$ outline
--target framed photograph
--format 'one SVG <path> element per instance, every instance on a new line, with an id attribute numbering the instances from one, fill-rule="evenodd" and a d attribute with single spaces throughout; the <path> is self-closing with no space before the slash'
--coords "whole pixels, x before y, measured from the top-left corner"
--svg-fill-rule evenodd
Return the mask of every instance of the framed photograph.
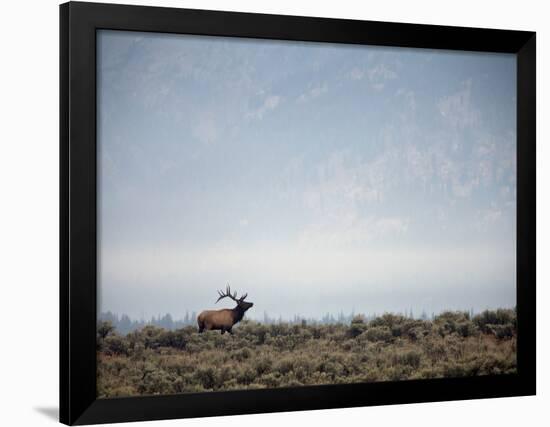
<path id="1" fill-rule="evenodd" d="M 72 2 L 60 5 L 60 153 L 61 157 L 60 352 L 60 419 L 69 425 L 528 395 L 535 394 L 535 37 L 533 32 Z"/>

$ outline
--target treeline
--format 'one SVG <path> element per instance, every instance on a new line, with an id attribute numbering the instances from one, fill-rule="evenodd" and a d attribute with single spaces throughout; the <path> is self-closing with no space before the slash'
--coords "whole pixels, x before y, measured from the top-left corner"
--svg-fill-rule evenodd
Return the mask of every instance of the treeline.
<path id="1" fill-rule="evenodd" d="M 380 381 L 511 373 L 516 371 L 516 310 L 500 309 L 492 311 L 486 311 L 472 317 L 469 312 L 444 312 L 429 320 L 416 319 L 394 314 L 387 314 L 368 320 L 363 316 L 356 316 L 347 324 L 310 324 L 305 320 L 295 324 L 287 323 L 266 324 L 245 320 L 234 329 L 234 335 L 221 335 L 218 330 L 199 334 L 193 325 L 171 330 L 150 325 L 127 334 L 120 334 L 109 321 L 101 321 L 98 326 L 98 396 L 103 397 L 174 393 L 323 384 Z"/>
<path id="2" fill-rule="evenodd" d="M 179 329 L 185 327 L 185 326 L 196 325 L 197 312 L 188 313 L 188 311 L 183 319 L 174 320 L 170 314 L 152 316 L 150 320 L 138 320 L 132 319 L 126 314 L 119 315 L 109 311 L 104 313 L 100 313 L 98 317 L 98 321 L 109 322 L 120 334 L 126 334 L 133 331 L 141 329 L 147 326 L 153 326 L 170 330 Z"/>
<path id="3" fill-rule="evenodd" d="M 186 326 L 196 326 L 197 312 L 193 311 L 191 312 L 187 311 L 184 317 L 176 320 L 168 313 L 163 315 L 153 316 L 148 320 L 141 319 L 139 320 L 132 319 L 126 314 L 119 315 L 110 311 L 100 313 L 98 317 L 99 321 L 108 321 L 119 333 L 124 334 L 144 328 L 146 326 L 154 326 L 170 330 L 180 329 Z M 272 317 L 266 312 L 263 313 L 261 323 L 266 324 L 280 324 L 284 323 L 293 324 L 300 324 L 305 321 L 308 324 L 348 324 L 358 315 L 353 312 L 346 314 L 342 311 L 337 314 L 327 313 L 320 318 L 321 319 L 302 316 L 298 314 L 289 319 L 283 319 L 281 316 L 277 317 Z M 424 310 L 418 317 L 414 316 L 412 308 L 397 314 L 405 318 L 425 320 L 432 320 L 437 316 L 433 313 L 429 316 Z M 364 319 L 368 321 L 372 320 L 378 317 L 377 313 L 369 315 L 361 314 Z M 474 317 L 473 309 L 467 312 L 469 317 Z"/>

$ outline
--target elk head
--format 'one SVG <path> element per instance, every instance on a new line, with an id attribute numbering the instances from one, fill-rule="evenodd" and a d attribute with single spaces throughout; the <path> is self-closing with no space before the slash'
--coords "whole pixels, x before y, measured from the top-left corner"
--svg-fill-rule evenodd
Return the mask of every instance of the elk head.
<path id="1" fill-rule="evenodd" d="M 242 310 L 243 314 L 249 309 L 253 306 L 253 303 L 244 301 L 247 296 L 247 292 L 239 298 L 237 298 L 237 293 L 235 292 L 231 294 L 229 283 L 226 288 L 226 292 L 225 293 L 220 290 L 217 291 L 219 296 L 216 303 L 222 299 L 227 297 L 231 299 L 237 303 L 237 308 Z"/>

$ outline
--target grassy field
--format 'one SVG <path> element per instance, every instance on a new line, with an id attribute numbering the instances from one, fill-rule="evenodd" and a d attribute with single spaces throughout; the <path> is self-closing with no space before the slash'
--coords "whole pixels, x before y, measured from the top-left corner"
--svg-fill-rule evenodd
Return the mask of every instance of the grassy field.
<path id="1" fill-rule="evenodd" d="M 428 321 L 387 314 L 367 322 L 359 315 L 349 324 L 314 325 L 281 323 L 268 325 L 245 320 L 234 328 L 234 335 L 211 332 L 198 334 L 195 327 L 187 327 L 173 331 L 150 326 L 123 336 L 118 334 L 106 323 L 98 324 L 98 397 L 105 397 L 165 394 L 221 390 L 263 388 L 323 384 L 329 384 L 514 373 L 516 369 L 516 316 L 514 310 L 501 309 L 494 311 L 486 311 L 472 318 L 465 312 L 445 312 Z"/>

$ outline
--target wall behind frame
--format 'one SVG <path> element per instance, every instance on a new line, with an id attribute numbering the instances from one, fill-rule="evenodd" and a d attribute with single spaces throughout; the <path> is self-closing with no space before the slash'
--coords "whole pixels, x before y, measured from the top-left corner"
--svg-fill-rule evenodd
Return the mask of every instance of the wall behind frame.
<path id="1" fill-rule="evenodd" d="M 2 334 L 0 399 L 5 402 L 2 417 L 3 424 L 12 426 L 25 425 L 41 426 L 57 423 L 58 387 L 58 41 L 58 1 L 28 0 L 24 2 L 3 2 L 0 8 L 4 20 L 0 30 L 1 73 L 0 78 L 1 109 L 0 142 L 0 260 L 0 282 L 3 292 L 1 315 Z M 550 30 L 544 17 L 544 3 L 533 0 L 515 2 L 464 0 L 457 2 L 395 0 L 388 2 L 265 0 L 261 2 L 249 0 L 185 0 L 129 1 L 122 3 L 342 18 L 528 30 L 537 31 L 537 108 L 538 218 L 550 217 L 550 198 L 545 190 L 550 183 L 550 168 L 544 167 L 550 160 L 550 149 L 546 143 L 549 128 L 541 121 L 548 114 L 549 85 L 540 77 L 549 73 L 547 47 L 550 43 Z M 320 426 L 349 425 L 430 426 L 494 425 L 499 426 L 540 425 L 550 400 L 550 368 L 541 362 L 538 367 L 538 396 L 534 397 L 453 402 L 226 417 L 223 421 L 226 427 L 288 426 L 315 425 Z M 538 360 L 547 360 L 550 355 L 550 344 L 543 340 L 544 331 L 550 323 L 550 311 L 539 309 L 550 296 L 548 288 L 539 284 L 550 282 L 550 267 L 541 261 L 550 257 L 550 225 L 539 219 L 538 228 Z M 218 425 L 220 418 L 148 422 L 147 426 L 164 426 L 179 425 L 209 427 Z"/>

